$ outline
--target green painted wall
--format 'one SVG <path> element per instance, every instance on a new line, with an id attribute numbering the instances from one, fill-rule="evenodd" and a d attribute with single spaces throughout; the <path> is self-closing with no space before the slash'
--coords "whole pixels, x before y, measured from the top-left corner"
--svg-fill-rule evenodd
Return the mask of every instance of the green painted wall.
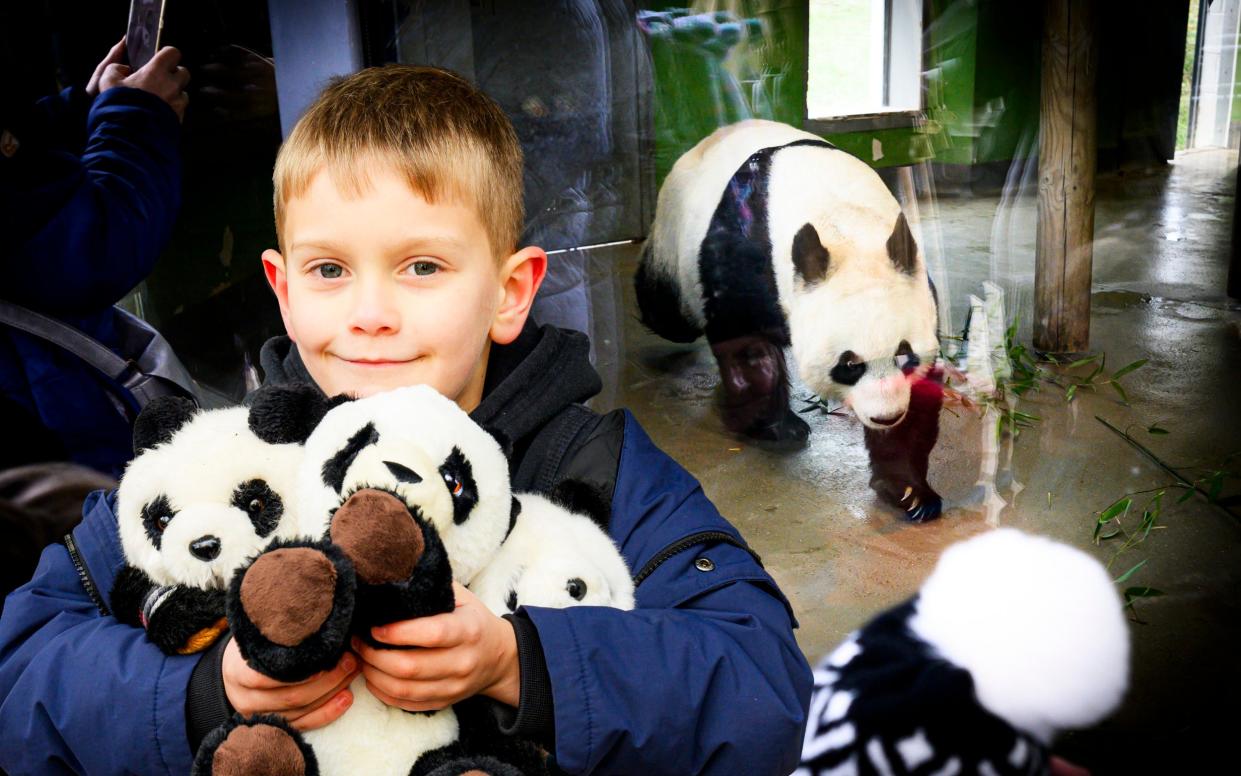
<path id="1" fill-rule="evenodd" d="M 651 46 L 655 76 L 655 169 L 660 182 L 677 157 L 716 128 L 747 117 L 768 118 L 801 126 L 806 117 L 805 86 L 809 18 L 808 3 L 783 0 L 736 0 L 732 2 L 701 2 L 691 5 L 655 2 L 642 3 L 641 20 Z M 926 160 L 966 165 L 1012 157 L 1038 128 L 1038 35 L 1030 36 L 1029 16 L 1037 20 L 1037 9 L 1016 10 L 999 0 L 932 0 L 924 26 L 925 124 L 917 128 L 826 134 L 825 138 L 878 167 L 899 166 Z M 882 159 L 872 158 L 875 140 L 882 145 Z"/>

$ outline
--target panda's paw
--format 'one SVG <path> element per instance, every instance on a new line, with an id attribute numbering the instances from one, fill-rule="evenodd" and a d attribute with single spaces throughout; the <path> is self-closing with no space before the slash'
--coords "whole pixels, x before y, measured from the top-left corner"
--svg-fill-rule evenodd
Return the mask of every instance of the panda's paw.
<path id="1" fill-rule="evenodd" d="M 244 717 L 237 715 L 227 723 L 213 731 L 205 738 L 196 755 L 190 776 L 318 776 L 318 767 L 313 751 L 298 732 L 281 717 L 274 715 L 259 715 Z"/>
<path id="2" fill-rule="evenodd" d="M 744 435 L 754 440 L 765 448 L 780 451 L 791 451 L 806 448 L 810 434 L 810 427 L 801 417 L 787 409 L 783 416 L 775 421 L 759 421 L 750 426 L 744 431 Z"/>
<path id="3" fill-rule="evenodd" d="M 354 628 L 370 641 L 369 627 L 393 621 L 450 612 L 454 609 L 451 566 L 441 540 L 433 525 L 392 493 L 375 489 L 363 489 L 351 495 L 334 513 L 329 531 L 330 540 L 350 559 L 356 574 L 358 590 Z"/>
<path id="4" fill-rule="evenodd" d="M 919 483 L 891 477 L 873 477 L 870 484 L 883 501 L 900 511 L 910 522 L 919 523 L 933 520 L 941 515 L 943 508 L 943 498 L 925 482 Z"/>
<path id="5" fill-rule="evenodd" d="M 334 666 L 346 647 L 353 615 L 356 584 L 352 563 L 342 551 L 327 541 L 292 540 L 276 542 L 247 566 L 238 570 L 231 582 L 226 606 L 229 623 L 241 653 L 255 670 L 284 682 L 296 682 Z"/>

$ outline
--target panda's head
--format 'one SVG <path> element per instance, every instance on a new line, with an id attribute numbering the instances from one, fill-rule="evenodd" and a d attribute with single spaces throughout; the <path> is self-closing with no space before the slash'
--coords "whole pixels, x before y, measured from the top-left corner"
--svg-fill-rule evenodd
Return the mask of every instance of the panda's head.
<path id="1" fill-rule="evenodd" d="M 162 585 L 182 584 L 200 588 L 224 588 L 235 569 L 264 548 L 271 540 L 295 535 L 295 521 L 290 514 L 294 482 L 301 453 L 299 444 L 268 444 L 249 430 L 247 408 L 197 411 L 189 400 L 162 397 L 148 405 L 135 423 L 135 458 L 127 467 L 117 491 L 118 528 L 126 561 Z"/>
<path id="2" fill-rule="evenodd" d="M 495 558 L 471 585 L 471 589 L 490 610 L 497 614 L 513 612 L 521 605 L 557 608 L 585 605 L 632 609 L 634 605 L 634 588 L 629 568 L 612 540 L 591 518 L 572 512 L 543 496 L 527 493 L 517 496 L 520 508 L 514 528 Z"/>
<path id="3" fill-rule="evenodd" d="M 318 420 L 302 422 L 283 416 L 282 426 L 313 428 L 305 440 L 304 457 L 297 477 L 299 530 L 304 536 L 321 537 L 328 531 L 334 511 L 353 493 L 364 488 L 377 488 L 395 494 L 435 526 L 447 550 L 456 579 L 467 583 L 498 549 L 509 527 L 511 508 L 507 459 L 499 443 L 453 402 L 427 386 L 411 386 L 355 400 L 333 399 L 330 405 L 307 402 L 302 411 L 318 414 Z"/>
<path id="4" fill-rule="evenodd" d="M 829 251 L 814 226 L 806 223 L 793 239 L 795 290 L 789 312 L 793 352 L 802 381 L 819 395 L 841 398 L 866 426 L 880 429 L 893 426 L 903 420 L 909 406 L 911 382 L 922 377 L 938 355 L 936 304 L 927 278 L 925 267 L 903 214 L 899 214 L 888 238 L 866 241 L 853 234 L 842 246 L 835 238 L 836 251 Z"/>

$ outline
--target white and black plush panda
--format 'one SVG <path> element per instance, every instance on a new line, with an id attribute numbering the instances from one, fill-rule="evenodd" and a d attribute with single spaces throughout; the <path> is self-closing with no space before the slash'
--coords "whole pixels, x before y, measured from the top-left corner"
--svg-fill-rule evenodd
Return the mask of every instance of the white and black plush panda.
<path id="1" fill-rule="evenodd" d="M 814 669 L 815 683 L 797 776 L 865 774 L 1048 774 L 1052 741 L 1059 731 L 1088 727 L 1102 720 L 1118 706 L 1128 685 L 1129 641 L 1121 600 L 1103 566 L 1081 550 L 1011 529 L 998 529 L 949 547 L 915 598 L 882 614 L 847 639 Z"/>
<path id="2" fill-rule="evenodd" d="M 223 630 L 224 592 L 233 572 L 274 540 L 296 535 L 296 522 L 290 513 L 294 479 L 301 456 L 300 444 L 268 444 L 250 431 L 248 409 L 236 408 L 200 411 L 186 398 L 163 397 L 149 404 L 135 421 L 135 458 L 127 467 L 117 491 L 118 531 L 127 565 L 119 574 L 110 597 L 118 620 L 146 628 L 149 638 L 166 652 L 186 654 L 207 648 Z"/>
<path id="3" fill-rule="evenodd" d="M 635 280 L 642 320 L 652 331 L 674 342 L 692 342 L 705 333 L 722 374 L 725 423 L 731 430 L 783 446 L 803 446 L 810 429 L 790 408 L 784 348 L 791 346 L 803 382 L 821 396 L 841 398 L 862 421 L 872 464 L 872 487 L 914 521 L 934 518 L 943 502 L 926 481 L 927 459 L 938 435 L 939 385 L 921 386 L 938 353 L 937 308 L 925 263 L 897 201 L 871 167 L 810 133 L 772 121 L 748 120 L 718 130 L 678 159 L 659 192 L 655 219 Z"/>
<path id="4" fill-rule="evenodd" d="M 471 583 L 470 588 L 494 613 L 501 615 L 513 612 L 521 605 L 560 608 L 582 605 L 607 606 L 628 610 L 634 608 L 634 586 L 629 568 L 612 540 L 591 517 L 571 511 L 553 500 L 537 494 L 527 493 L 517 495 L 519 509 L 514 527 L 495 557 Z"/>
<path id="5" fill-rule="evenodd" d="M 301 539 L 277 543 L 237 573 L 230 587 L 227 612 L 240 652 L 254 669 L 283 681 L 297 681 L 336 664 L 353 634 L 381 647 L 371 636 L 372 626 L 453 610 L 453 578 L 466 583 L 495 555 L 511 525 L 514 509 L 509 487 L 507 460 L 498 442 L 476 424 L 457 405 L 426 386 L 405 388 L 357 400 L 324 398 L 311 385 L 267 388 L 254 397 L 250 427 L 270 443 L 305 441 L 296 498 Z M 196 774 L 232 773 L 237 761 L 258 767 L 273 746 L 287 753 L 290 764 L 281 774 L 448 774 L 469 772 L 505 776 L 518 770 L 488 754 L 463 750 L 460 725 L 453 708 L 431 713 L 410 713 L 374 698 L 361 675 L 350 685 L 355 700 L 346 713 L 327 726 L 302 734 L 264 719 L 236 719 L 206 739 L 196 758 Z"/>

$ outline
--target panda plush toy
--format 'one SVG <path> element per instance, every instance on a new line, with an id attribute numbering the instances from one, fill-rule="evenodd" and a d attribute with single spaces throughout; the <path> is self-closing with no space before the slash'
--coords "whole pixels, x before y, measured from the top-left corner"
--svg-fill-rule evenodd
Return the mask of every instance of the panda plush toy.
<path id="1" fill-rule="evenodd" d="M 110 596 L 117 619 L 146 629 L 148 637 L 168 654 L 189 654 L 206 648 L 224 631 L 225 591 L 234 571 L 272 541 L 296 535 L 297 527 L 290 510 L 296 472 L 301 456 L 301 445 L 288 443 L 271 444 L 256 436 L 249 427 L 249 410 L 242 408 L 199 411 L 189 399 L 163 396 L 146 406 L 135 422 L 134 443 L 136 458 L 128 465 L 117 491 L 118 528 L 126 565 L 118 575 Z"/>
<path id="2" fill-rule="evenodd" d="M 870 166 L 811 134 L 773 121 L 749 120 L 717 130 L 677 160 L 659 192 L 654 222 L 634 279 L 642 320 L 654 332 L 673 342 L 692 342 L 705 333 L 722 375 L 724 423 L 732 430 L 782 447 L 804 446 L 810 427 L 789 408 L 789 379 L 783 349 L 791 346 L 802 381 L 820 396 L 841 398 L 861 420 L 872 466 L 871 487 L 915 522 L 935 518 L 943 502 L 926 480 L 928 456 L 937 438 L 942 393 L 937 379 L 926 379 L 938 354 L 937 307 L 926 266 L 899 204 Z"/>
<path id="3" fill-rule="evenodd" d="M 423 385 L 358 399 L 324 399 L 312 386 L 264 388 L 251 404 L 250 429 L 272 445 L 304 442 L 302 461 L 296 476 L 296 514 L 300 539 L 277 542 L 234 576 L 228 592 L 228 619 L 241 654 L 255 670 L 283 681 L 298 681 L 336 664 L 353 634 L 372 642 L 371 626 L 453 610 L 453 578 L 467 585 L 499 550 L 516 513 L 509 487 L 507 460 L 499 443 L 453 403 Z M 465 751 L 460 723 L 452 707 L 432 713 L 410 713 L 375 699 L 360 675 L 351 686 L 355 701 L 343 716 L 323 728 L 300 734 L 275 717 L 236 718 L 206 738 L 196 757 L 195 773 L 219 776 L 244 773 L 299 774 L 485 774 L 503 776 L 544 771 L 542 760 L 514 765 L 485 752 Z"/>
<path id="4" fill-rule="evenodd" d="M 512 613 L 521 605 L 560 608 L 580 605 L 607 606 L 626 610 L 634 608 L 634 587 L 629 568 L 612 540 L 598 525 L 600 510 L 592 510 L 591 516 L 570 510 L 567 505 L 537 494 L 526 493 L 516 496 L 519 507 L 512 531 L 494 558 L 470 585 L 470 589 L 497 615 Z"/>
<path id="5" fill-rule="evenodd" d="M 1128 683 L 1129 641 L 1121 600 L 1103 566 L 1080 550 L 1011 529 L 998 529 L 949 547 L 916 597 L 878 616 L 817 665 L 800 766 L 793 776 L 810 776 L 887 773 L 899 776 L 922 774 L 1040 775 L 1050 773 L 1050 746 L 1058 731 L 1087 727 L 1100 721 L 1118 707 Z"/>

